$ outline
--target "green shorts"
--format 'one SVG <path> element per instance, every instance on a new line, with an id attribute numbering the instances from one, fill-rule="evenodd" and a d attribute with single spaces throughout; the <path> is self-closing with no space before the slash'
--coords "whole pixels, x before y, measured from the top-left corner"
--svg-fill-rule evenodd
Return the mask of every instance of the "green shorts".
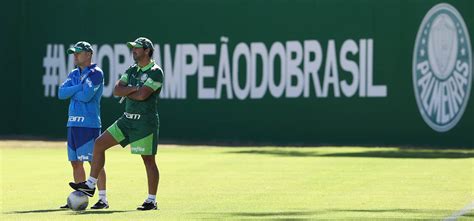
<path id="1" fill-rule="evenodd" d="M 142 116 L 140 120 L 126 118 L 124 115 L 111 125 L 107 130 L 120 145 L 124 147 L 130 144 L 132 154 L 149 155 L 155 155 L 157 151 L 159 129 L 159 125 L 157 117 L 148 117 Z"/>

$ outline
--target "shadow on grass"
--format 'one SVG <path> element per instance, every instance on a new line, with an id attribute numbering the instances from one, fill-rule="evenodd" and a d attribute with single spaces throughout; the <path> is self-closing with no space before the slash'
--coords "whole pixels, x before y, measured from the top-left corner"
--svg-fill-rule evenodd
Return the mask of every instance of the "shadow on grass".
<path id="1" fill-rule="evenodd" d="M 72 212 L 68 215 L 82 215 L 99 214 L 105 214 L 122 213 L 131 212 L 135 212 L 138 210 L 86 210 L 84 211 L 77 211 L 79 212 L 71 211 Z"/>
<path id="2" fill-rule="evenodd" d="M 3 214 L 19 214 L 38 213 L 42 213 L 61 212 L 70 212 L 70 215 L 77 215 L 96 214 L 107 214 L 118 213 L 131 212 L 136 210 L 106 210 L 98 211 L 94 210 L 76 211 L 78 212 L 65 209 L 44 209 L 42 210 L 31 210 L 17 211 L 7 212 Z"/>
<path id="3" fill-rule="evenodd" d="M 466 214 L 465 214 L 460 217 L 474 217 L 474 212 Z"/>
<path id="4" fill-rule="evenodd" d="M 352 215 L 358 214 L 351 218 L 366 219 L 364 218 L 371 219 L 378 218 L 386 220 L 398 220 L 401 218 L 388 218 L 388 214 L 384 216 L 384 213 L 395 213 L 404 214 L 404 219 L 410 219 L 410 213 L 412 218 L 419 218 L 420 214 L 430 214 L 428 218 L 438 217 L 441 219 L 447 214 L 451 214 L 456 211 L 448 210 L 437 210 L 415 209 L 359 209 L 324 209 L 311 211 L 306 210 L 302 211 L 288 211 L 266 212 L 234 212 L 212 213 L 196 213 L 203 215 L 211 215 L 207 218 L 212 218 L 212 216 L 220 217 L 223 215 L 228 218 L 259 219 L 273 219 L 296 220 L 310 220 L 320 218 L 326 218 L 339 213 L 348 213 Z M 370 215 L 366 216 L 365 213 Z M 389 215 L 393 217 L 393 214 Z"/>
<path id="5" fill-rule="evenodd" d="M 204 212 L 196 213 L 194 214 L 203 215 L 207 217 L 200 217 L 206 219 L 213 219 L 217 218 L 222 219 L 226 219 L 230 218 L 233 219 L 237 218 L 252 219 L 273 219 L 296 220 L 309 220 L 314 219 L 315 215 L 326 213 L 325 211 L 310 211 L 304 210 L 306 211 L 289 211 L 267 212 L 221 212 L 223 213 L 216 212 Z"/>
<path id="6" fill-rule="evenodd" d="M 357 157 L 380 158 L 408 158 L 431 159 L 439 159 L 444 158 L 448 159 L 467 158 L 474 158 L 474 152 L 470 151 L 462 150 L 434 150 L 424 149 L 422 150 L 418 149 L 378 150 L 374 150 L 359 152 L 349 152 L 327 153 L 319 151 L 312 151 L 304 150 L 306 151 L 292 150 L 281 149 L 261 150 L 256 149 L 252 150 L 230 151 L 225 153 L 250 154 L 254 154 L 271 155 L 289 157 Z"/>
<path id="7" fill-rule="evenodd" d="M 4 214 L 18 214 L 35 213 L 46 213 L 53 212 L 68 211 L 64 209 L 44 209 L 42 210 L 31 210 L 17 211 L 7 212 Z"/>
<path id="8" fill-rule="evenodd" d="M 451 214 L 457 211 L 453 210 L 439 210 L 435 209 L 431 210 L 427 209 L 331 209 L 333 210 L 328 210 L 326 211 L 335 212 L 344 212 L 365 213 L 393 213 L 414 214 L 418 214 L 422 213 L 429 214 Z"/>
<path id="9" fill-rule="evenodd" d="M 314 211 L 283 211 L 281 212 L 248 212 L 234 213 L 230 213 L 228 214 L 232 216 L 245 217 L 264 217 L 283 216 L 310 216 L 320 214 L 320 212 Z"/>

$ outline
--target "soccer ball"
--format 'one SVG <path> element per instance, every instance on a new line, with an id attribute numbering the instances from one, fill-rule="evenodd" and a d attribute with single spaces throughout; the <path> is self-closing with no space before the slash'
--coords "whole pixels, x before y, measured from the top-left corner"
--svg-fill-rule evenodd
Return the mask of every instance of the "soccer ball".
<path id="1" fill-rule="evenodd" d="M 67 204 L 71 210 L 77 211 L 81 211 L 86 209 L 88 205 L 89 200 L 87 196 L 83 193 L 79 191 L 74 191 L 68 196 L 67 200 Z"/>

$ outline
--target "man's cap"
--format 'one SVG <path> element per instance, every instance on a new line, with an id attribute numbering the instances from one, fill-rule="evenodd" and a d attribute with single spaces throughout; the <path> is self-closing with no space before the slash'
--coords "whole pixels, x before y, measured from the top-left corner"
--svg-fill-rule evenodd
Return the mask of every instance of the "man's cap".
<path id="1" fill-rule="evenodd" d="M 91 44 L 87 42 L 83 41 L 79 41 L 72 47 L 67 50 L 67 53 L 70 54 L 82 52 L 82 51 L 93 52 L 93 50 Z"/>
<path id="2" fill-rule="evenodd" d="M 135 40 L 136 41 L 130 42 L 128 42 L 127 45 L 130 48 L 149 48 L 154 49 L 153 43 L 148 38 L 142 37 L 140 37 Z"/>

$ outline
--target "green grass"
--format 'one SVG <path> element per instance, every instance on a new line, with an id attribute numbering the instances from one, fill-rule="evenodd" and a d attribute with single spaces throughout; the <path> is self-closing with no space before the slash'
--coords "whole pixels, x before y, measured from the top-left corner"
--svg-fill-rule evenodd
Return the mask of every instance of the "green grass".
<path id="1" fill-rule="evenodd" d="M 63 204 L 71 190 L 67 184 L 72 178 L 71 168 L 68 162 L 64 142 L 0 141 L 1 165 L 1 210 L 0 220 L 99 220 L 248 219 L 434 219 L 439 220 L 449 216 L 474 200 L 474 150 L 430 150 L 386 148 L 334 147 L 304 148 L 247 147 L 237 148 L 205 147 L 190 147 L 161 145 L 157 157 L 161 175 L 158 198 L 161 210 L 141 212 L 134 209 L 147 197 L 146 174 L 140 157 L 129 153 L 129 149 L 114 147 L 107 152 L 106 168 L 108 179 L 108 196 L 111 208 L 103 211 L 87 210 L 81 213 L 56 209 Z M 472 211 L 462 219 L 474 219 Z M 89 203 L 95 203 L 97 195 Z"/>

